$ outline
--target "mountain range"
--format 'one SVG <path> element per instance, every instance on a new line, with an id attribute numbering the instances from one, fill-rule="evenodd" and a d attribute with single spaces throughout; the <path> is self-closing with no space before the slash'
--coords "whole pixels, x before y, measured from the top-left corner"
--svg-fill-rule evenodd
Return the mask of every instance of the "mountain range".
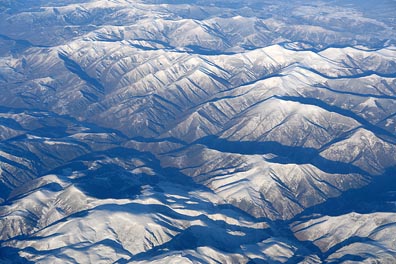
<path id="1" fill-rule="evenodd" d="M 65 0 L 59 1 L 7 0 L 0 3 L 0 263 L 395 263 L 396 256 L 396 141 L 396 1 L 277 1 L 138 0 Z"/>

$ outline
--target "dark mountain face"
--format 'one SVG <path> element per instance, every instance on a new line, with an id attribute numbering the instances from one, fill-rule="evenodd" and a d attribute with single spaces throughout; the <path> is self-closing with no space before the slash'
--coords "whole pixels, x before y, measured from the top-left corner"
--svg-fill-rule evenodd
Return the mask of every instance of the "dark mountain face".
<path id="1" fill-rule="evenodd" d="M 0 7 L 0 262 L 11 263 L 185 263 L 312 263 L 395 262 L 396 188 L 394 181 L 396 165 L 396 61 L 395 1 L 324 1 L 309 3 L 298 1 L 139 1 L 116 0 L 77 1 L 2 1 Z"/>

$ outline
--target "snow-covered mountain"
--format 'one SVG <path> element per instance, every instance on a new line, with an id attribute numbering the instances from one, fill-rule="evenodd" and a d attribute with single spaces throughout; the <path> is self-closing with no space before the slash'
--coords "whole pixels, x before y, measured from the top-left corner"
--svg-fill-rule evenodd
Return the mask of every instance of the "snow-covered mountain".
<path id="1" fill-rule="evenodd" d="M 396 224 L 396 105 L 396 2 L 392 0 L 371 1 L 277 1 L 160 1 L 104 0 L 20 1 L 0 1 L 0 262 L 11 263 L 337 263 L 368 262 L 392 263 L 396 261 L 395 240 L 392 232 Z"/>

